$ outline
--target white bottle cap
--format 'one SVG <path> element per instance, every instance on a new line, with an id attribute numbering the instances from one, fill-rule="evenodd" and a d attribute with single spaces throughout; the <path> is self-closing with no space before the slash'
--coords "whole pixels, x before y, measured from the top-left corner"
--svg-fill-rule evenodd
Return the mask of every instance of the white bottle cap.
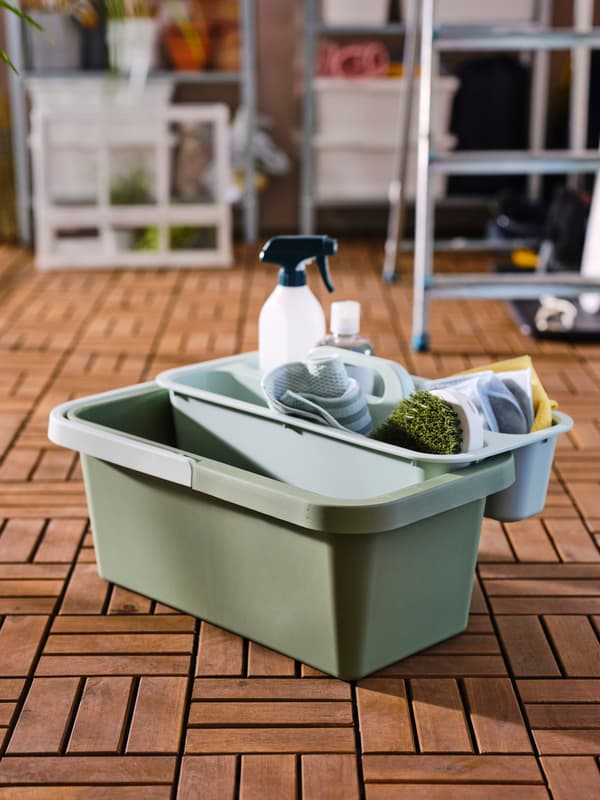
<path id="1" fill-rule="evenodd" d="M 342 301 L 331 303 L 331 332 L 336 335 L 349 335 L 358 334 L 360 327 L 360 303 L 355 301 Z"/>

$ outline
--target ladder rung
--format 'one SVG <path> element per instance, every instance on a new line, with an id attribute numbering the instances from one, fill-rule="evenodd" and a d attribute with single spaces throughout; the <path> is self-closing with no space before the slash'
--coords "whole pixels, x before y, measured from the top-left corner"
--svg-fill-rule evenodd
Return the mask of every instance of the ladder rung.
<path id="1" fill-rule="evenodd" d="M 436 275 L 427 280 L 426 291 L 432 297 L 438 297 L 462 299 L 467 298 L 492 299 L 534 299 L 546 294 L 561 296 L 576 296 L 585 292 L 600 292 L 600 279 L 587 278 L 578 274 L 559 272 L 551 274 L 539 274 L 517 275 L 513 273 L 497 274 L 470 274 Z"/>
<path id="2" fill-rule="evenodd" d="M 439 239 L 434 241 L 434 252 L 508 252 L 523 248 L 537 248 L 539 244 L 539 237 L 518 239 L 514 238 L 501 239 L 497 238 L 477 238 L 456 237 L 448 239 Z M 406 240 L 401 243 L 399 249 L 404 252 L 409 251 L 414 251 L 414 240 Z"/>
<path id="3" fill-rule="evenodd" d="M 571 49 L 577 47 L 600 47 L 600 27 L 585 32 L 568 29 L 556 29 L 540 28 L 527 30 L 493 27 L 487 28 L 452 28 L 442 27 L 434 33 L 434 47 L 439 50 L 449 51 L 472 50 L 508 50 L 512 51 L 527 50 L 550 50 Z"/>
<path id="4" fill-rule="evenodd" d="M 600 169 L 600 150 L 573 151 L 547 150 L 543 151 L 513 150 L 511 151 L 459 151 L 442 155 L 431 154 L 431 169 L 437 173 L 465 175 L 470 174 L 482 175 L 501 174 L 556 174 L 593 172 Z"/>
<path id="5" fill-rule="evenodd" d="M 316 34 L 331 35 L 340 35 L 363 36 L 367 35 L 380 36 L 392 36 L 405 34 L 406 26 L 404 22 L 397 22 L 395 23 L 373 24 L 366 24 L 362 25 L 349 23 L 350 24 L 336 23 L 317 23 L 313 26 L 313 30 Z"/>

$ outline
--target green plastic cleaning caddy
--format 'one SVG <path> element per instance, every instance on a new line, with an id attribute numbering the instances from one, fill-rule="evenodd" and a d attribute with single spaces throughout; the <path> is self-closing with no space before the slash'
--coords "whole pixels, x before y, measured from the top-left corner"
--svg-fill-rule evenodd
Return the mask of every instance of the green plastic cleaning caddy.
<path id="1" fill-rule="evenodd" d="M 359 440 L 365 449 L 385 454 L 400 461 L 419 466 L 427 477 L 460 469 L 494 455 L 507 452 L 513 453 L 516 479 L 510 487 L 488 494 L 484 515 L 501 521 L 515 521 L 530 517 L 540 512 L 544 507 L 557 438 L 572 427 L 573 421 L 568 415 L 554 410 L 551 428 L 522 435 L 484 431 L 484 446 L 479 449 L 453 455 L 426 454 L 359 436 Z M 339 441 L 357 442 L 357 434 L 281 414 L 269 408 L 261 387 L 261 375 L 256 353 L 248 353 L 169 370 L 157 375 L 157 383 L 170 391 L 171 402 L 190 423 L 205 418 L 210 409 L 215 411 L 213 421 L 215 432 L 226 439 L 232 420 L 238 419 L 240 412 L 255 420 L 269 421 L 272 425 L 291 424 L 298 430 L 322 433 Z M 423 379 L 411 375 L 399 365 L 383 359 L 333 347 L 323 347 L 313 352 L 338 354 L 350 371 L 354 368 L 364 369 L 365 362 L 371 366 L 375 375 L 374 393 L 366 398 L 375 429 L 382 424 L 400 401 L 422 385 Z"/>
<path id="2" fill-rule="evenodd" d="M 210 384 L 209 399 L 176 395 L 152 382 L 63 404 L 50 413 L 49 437 L 54 443 L 80 451 L 100 575 L 108 580 L 207 620 L 343 679 L 357 679 L 457 633 L 466 628 L 485 499 L 506 490 L 514 481 L 513 454 L 501 452 L 441 474 L 425 460 L 403 459 L 370 441 L 332 436 L 330 430 L 295 419 L 251 412 L 258 407 L 254 381 L 245 382 L 249 360 L 243 356 L 233 371 L 223 362 L 195 369 L 199 386 Z"/>

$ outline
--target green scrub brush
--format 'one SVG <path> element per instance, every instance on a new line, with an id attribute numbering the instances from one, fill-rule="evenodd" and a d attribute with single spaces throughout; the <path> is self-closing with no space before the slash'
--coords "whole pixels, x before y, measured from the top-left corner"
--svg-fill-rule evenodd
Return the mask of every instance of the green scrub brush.
<path id="1" fill-rule="evenodd" d="M 446 390 L 438 390 L 431 392 L 422 390 L 414 393 L 400 403 L 384 423 L 372 434 L 372 438 L 408 449 L 432 454 L 451 455 L 478 449 L 483 446 L 483 425 L 475 407 L 466 396 Z"/>

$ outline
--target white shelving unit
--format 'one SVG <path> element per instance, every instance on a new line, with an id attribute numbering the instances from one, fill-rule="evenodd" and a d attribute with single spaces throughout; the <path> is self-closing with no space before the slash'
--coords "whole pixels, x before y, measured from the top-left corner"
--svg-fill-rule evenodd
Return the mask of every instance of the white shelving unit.
<path id="1" fill-rule="evenodd" d="M 116 107 L 108 103 L 104 106 L 58 108 L 46 103 L 32 112 L 31 153 L 32 157 L 37 264 L 41 269 L 100 267 L 225 267 L 231 264 L 231 209 L 227 199 L 230 176 L 228 133 L 228 108 L 224 104 L 160 105 L 140 116 L 139 108 Z M 173 193 L 174 148 L 180 138 L 177 134 L 192 126 L 200 129 L 207 144 L 207 177 L 195 198 L 182 203 Z M 148 193 L 139 204 L 132 205 L 115 196 L 115 187 L 120 180 L 140 169 L 148 176 Z"/>
<path id="2" fill-rule="evenodd" d="M 316 208 L 330 206 L 346 206 L 372 204 L 380 205 L 386 203 L 386 190 L 382 192 L 377 184 L 366 187 L 366 191 L 347 192 L 347 187 L 333 184 L 319 185 L 316 174 L 318 167 L 324 165 L 332 174 L 340 172 L 335 162 L 343 156 L 342 149 L 348 151 L 349 142 L 321 140 L 316 136 L 317 91 L 321 91 L 327 82 L 323 80 L 317 90 L 315 83 L 315 60 L 318 42 L 324 36 L 349 37 L 369 35 L 378 38 L 396 37 L 404 33 L 405 27 L 403 23 L 388 23 L 382 22 L 387 16 L 387 3 L 353 3 L 351 12 L 345 0 L 323 4 L 315 0 L 305 0 L 304 7 L 302 124 L 300 194 L 300 228 L 303 234 L 313 233 Z M 376 164 L 383 159 L 390 160 L 393 142 L 379 142 L 372 149 L 355 148 L 355 159 L 373 158 Z M 356 19 L 356 22 L 337 23 L 332 20 L 341 18 Z M 387 78 L 381 80 L 392 81 L 391 86 L 401 83 Z M 337 144 L 340 153 L 336 154 L 334 149 Z M 375 22 L 365 22 L 369 19 L 381 21 Z M 348 133 L 352 135 L 352 130 L 348 125 Z"/>
<path id="3" fill-rule="evenodd" d="M 155 70 L 150 73 L 149 83 L 169 80 L 174 84 L 190 84 L 212 86 L 238 86 L 240 106 L 244 108 L 247 125 L 247 130 L 244 145 L 244 191 L 241 200 L 245 241 L 255 242 L 258 238 L 259 218 L 259 202 L 256 184 L 256 168 L 254 152 L 254 140 L 257 122 L 256 54 L 256 0 L 238 0 L 240 12 L 241 50 L 241 67 L 239 71 L 223 71 L 213 70 L 193 71 Z M 28 56 L 31 34 L 16 15 L 5 13 L 7 43 L 11 58 L 19 74 L 10 73 L 11 119 L 13 155 L 17 201 L 17 214 L 20 240 L 29 245 L 32 241 L 32 207 L 31 167 L 27 150 L 28 116 L 28 105 L 25 86 L 28 78 L 36 78 L 42 80 L 69 77 L 88 77 L 95 80 L 109 76 L 108 72 L 85 72 L 78 70 L 46 70 L 42 73 L 33 71 Z M 13 5 L 20 7 L 20 0 L 12 0 Z"/>

